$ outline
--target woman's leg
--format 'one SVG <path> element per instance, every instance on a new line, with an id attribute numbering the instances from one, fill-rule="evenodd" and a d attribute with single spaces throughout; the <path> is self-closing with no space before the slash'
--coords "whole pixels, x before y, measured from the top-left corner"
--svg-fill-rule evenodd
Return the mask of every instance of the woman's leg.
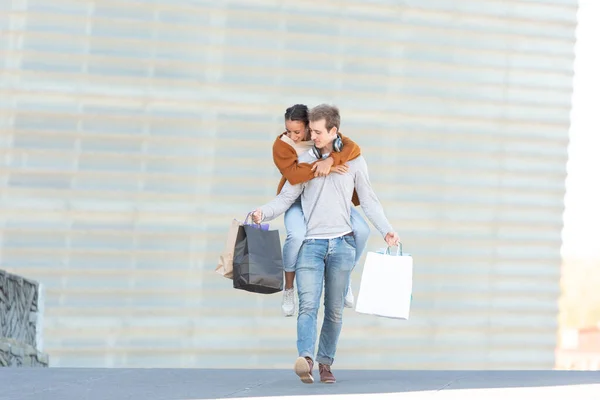
<path id="1" fill-rule="evenodd" d="M 351 220 L 356 248 L 355 262 L 353 268 L 354 268 L 360 259 L 363 252 L 366 247 L 370 233 L 370 227 L 355 207 L 352 207 L 351 212 Z M 354 298 L 351 286 L 351 279 L 350 279 L 345 297 L 345 307 L 350 308 L 354 307 Z"/>
<path id="2" fill-rule="evenodd" d="M 295 312 L 294 282 L 296 265 L 298 255 L 304 241 L 306 233 L 306 227 L 300 200 L 298 200 L 285 212 L 284 220 L 287 234 L 285 242 L 283 246 L 283 260 L 285 276 L 285 287 L 282 305 L 282 309 L 285 316 L 292 316 Z"/>
<path id="3" fill-rule="evenodd" d="M 284 276 L 285 278 L 284 283 L 285 281 L 285 285 L 284 289 L 287 290 L 293 289 L 294 285 L 293 285 L 295 277 L 295 271 L 287 272 L 289 271 L 284 271 Z"/>
<path id="4" fill-rule="evenodd" d="M 351 221 L 352 227 L 354 234 L 356 246 L 356 252 L 355 265 L 357 264 L 361 257 L 366 247 L 370 234 L 370 228 L 366 221 L 355 207 L 352 207 L 351 212 Z"/>

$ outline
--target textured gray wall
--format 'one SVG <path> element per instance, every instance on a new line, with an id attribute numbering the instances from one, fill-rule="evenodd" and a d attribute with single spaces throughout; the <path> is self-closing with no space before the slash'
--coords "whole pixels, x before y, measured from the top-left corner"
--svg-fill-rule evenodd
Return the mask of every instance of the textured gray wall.
<path id="1" fill-rule="evenodd" d="M 43 309 L 39 293 L 39 286 L 37 282 L 0 270 L 0 367 L 27 366 L 48 366 L 48 356 L 42 353 L 38 342 L 42 336 L 41 315 Z"/>
<path id="2" fill-rule="evenodd" d="M 136 366 L 287 367 L 295 355 L 295 320 L 280 317 L 280 296 L 259 296 L 236 291 L 214 271 L 231 217 L 243 218 L 247 211 L 273 197 L 279 176 L 271 161 L 271 143 L 283 126 L 282 113 L 290 104 L 332 102 L 342 109 L 342 131 L 360 143 L 370 167 L 371 180 L 389 216 L 415 260 L 414 305 L 410 322 L 395 322 L 347 312 L 336 366 L 368 368 L 552 368 L 554 358 L 567 135 L 569 121 L 576 0 L 502 1 L 433 0 L 405 1 L 201 1 L 137 2 L 57 0 L 9 0 L 0 2 L 0 134 L 0 267 L 31 276 L 47 285 L 45 348 L 56 366 Z M 377 250 L 384 242 L 374 234 L 369 247 Z M 356 292 L 362 268 L 358 268 L 353 277 Z"/>

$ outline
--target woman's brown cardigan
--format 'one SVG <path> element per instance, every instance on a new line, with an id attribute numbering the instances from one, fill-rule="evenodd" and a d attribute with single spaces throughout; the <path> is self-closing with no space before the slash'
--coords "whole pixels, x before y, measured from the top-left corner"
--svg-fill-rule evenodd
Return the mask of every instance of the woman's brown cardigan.
<path id="1" fill-rule="evenodd" d="M 293 185 L 306 182 L 314 178 L 314 171 L 311 170 L 314 164 L 303 163 L 299 163 L 297 154 L 295 149 L 289 144 L 280 139 L 283 134 L 277 136 L 273 146 L 273 156 L 274 162 L 282 175 L 276 194 L 279 194 L 287 180 Z M 348 161 L 358 157 L 361 153 L 360 147 L 350 139 L 339 134 L 343 144 L 342 152 L 333 152 L 329 155 L 334 159 L 334 166 L 342 165 Z M 354 191 L 352 199 L 355 206 L 360 205 L 356 191 Z"/>

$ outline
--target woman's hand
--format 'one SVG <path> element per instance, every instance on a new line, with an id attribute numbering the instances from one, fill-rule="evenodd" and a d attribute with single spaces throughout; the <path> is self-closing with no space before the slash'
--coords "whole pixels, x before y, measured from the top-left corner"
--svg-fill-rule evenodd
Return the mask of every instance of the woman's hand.
<path id="1" fill-rule="evenodd" d="M 331 171 L 334 162 L 333 158 L 329 157 L 324 160 L 318 161 L 313 165 L 312 170 L 313 172 L 314 170 L 314 176 L 317 177 L 323 177 L 328 175 Z"/>
<path id="2" fill-rule="evenodd" d="M 349 169 L 348 165 L 344 164 L 342 165 L 336 166 L 331 168 L 331 172 L 333 173 L 334 172 L 340 174 L 344 174 L 348 172 L 349 170 Z"/>

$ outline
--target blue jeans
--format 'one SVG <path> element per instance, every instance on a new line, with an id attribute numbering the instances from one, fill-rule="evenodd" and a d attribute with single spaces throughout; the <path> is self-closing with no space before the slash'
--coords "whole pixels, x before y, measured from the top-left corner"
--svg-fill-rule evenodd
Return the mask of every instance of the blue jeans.
<path id="1" fill-rule="evenodd" d="M 314 360 L 314 356 L 317 328 L 317 317 L 323 286 L 325 291 L 324 304 L 324 318 L 319 341 L 319 346 L 316 361 L 323 364 L 332 365 L 334 360 L 338 341 L 342 326 L 342 315 L 344 307 L 344 299 L 356 256 L 356 246 L 354 237 L 346 235 L 342 237 L 333 239 L 312 239 L 306 240 L 299 254 L 296 273 L 299 301 L 299 307 L 297 323 L 297 349 L 300 357 L 309 357 Z"/>
<path id="2" fill-rule="evenodd" d="M 283 246 L 283 265 L 286 272 L 295 272 L 299 252 L 306 235 L 306 225 L 302 209 L 300 198 L 285 212 L 284 221 L 287 233 L 287 236 Z M 355 236 L 356 250 L 355 264 L 359 261 L 366 247 L 370 232 L 369 226 L 362 216 L 354 206 L 351 210 L 351 222 L 353 231 Z"/>

